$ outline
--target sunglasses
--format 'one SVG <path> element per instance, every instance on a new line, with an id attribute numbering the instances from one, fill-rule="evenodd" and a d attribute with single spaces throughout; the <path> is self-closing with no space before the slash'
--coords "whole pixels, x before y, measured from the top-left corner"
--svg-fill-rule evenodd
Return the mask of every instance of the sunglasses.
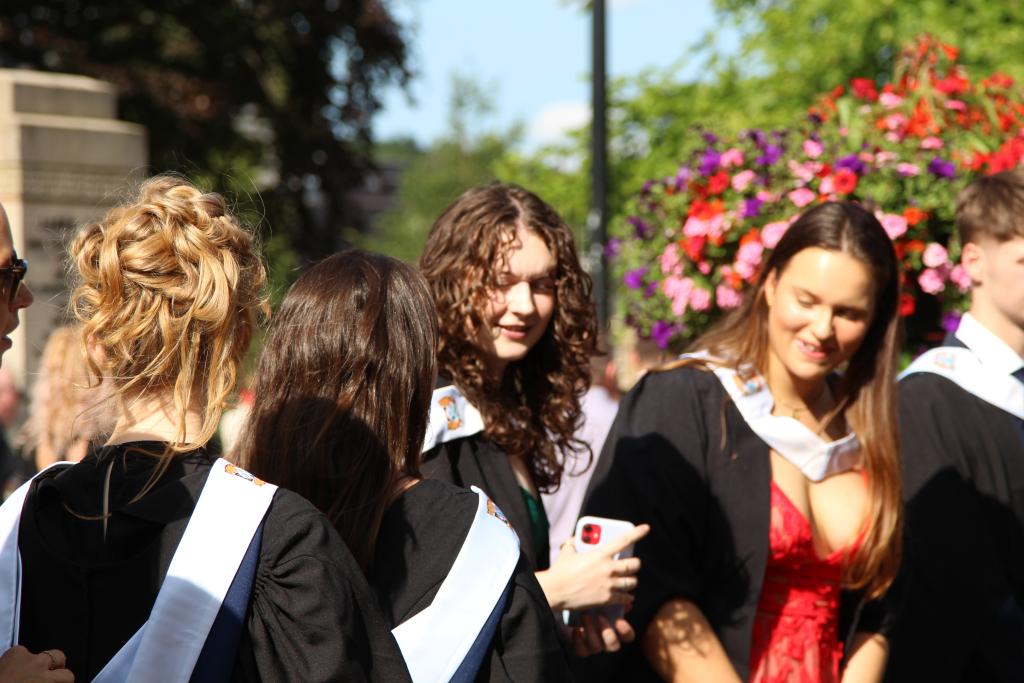
<path id="1" fill-rule="evenodd" d="M 0 297 L 5 297 L 9 310 L 13 308 L 16 299 L 28 269 L 28 264 L 26 260 L 14 257 L 9 266 L 0 269 Z"/>

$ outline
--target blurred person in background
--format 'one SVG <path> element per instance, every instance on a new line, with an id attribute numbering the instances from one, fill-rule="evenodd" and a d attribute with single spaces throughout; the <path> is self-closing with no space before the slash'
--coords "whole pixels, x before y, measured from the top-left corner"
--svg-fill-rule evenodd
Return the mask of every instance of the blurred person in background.
<path id="1" fill-rule="evenodd" d="M 109 383 L 91 377 L 83 345 L 80 325 L 68 325 L 56 328 L 49 336 L 43 350 L 36 379 L 31 392 L 27 418 L 18 436 L 18 442 L 24 456 L 33 460 L 37 472 L 57 461 L 78 462 L 84 457 L 91 441 L 105 437 L 113 426 L 115 412 Z"/>

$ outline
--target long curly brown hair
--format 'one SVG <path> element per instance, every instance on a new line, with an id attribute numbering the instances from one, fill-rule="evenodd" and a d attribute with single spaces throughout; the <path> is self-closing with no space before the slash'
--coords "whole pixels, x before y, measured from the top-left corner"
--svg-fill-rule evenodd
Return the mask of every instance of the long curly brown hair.
<path id="1" fill-rule="evenodd" d="M 484 435 L 510 456 L 523 458 L 538 489 L 548 491 L 559 487 L 564 460 L 590 451 L 575 435 L 582 420 L 580 402 L 589 385 L 589 359 L 595 353 L 597 328 L 595 308 L 591 298 L 592 282 L 580 265 L 571 230 L 555 210 L 535 194 L 515 185 L 497 183 L 468 190 L 456 199 L 434 223 L 418 264 L 431 287 L 439 317 L 439 368 L 480 411 L 485 423 Z M 509 365 L 500 379 L 490 377 L 476 340 L 476 331 L 484 325 L 490 293 L 496 288 L 496 267 L 513 247 L 516 228 L 524 228 L 538 235 L 555 257 L 555 312 L 542 337 L 524 358 Z"/>

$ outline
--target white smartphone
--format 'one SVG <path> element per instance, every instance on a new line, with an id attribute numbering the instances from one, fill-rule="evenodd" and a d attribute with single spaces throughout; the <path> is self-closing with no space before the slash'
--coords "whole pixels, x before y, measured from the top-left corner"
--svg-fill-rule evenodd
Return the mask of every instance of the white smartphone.
<path id="1" fill-rule="evenodd" d="M 574 537 L 575 550 L 580 553 L 592 552 L 601 548 L 623 534 L 635 529 L 635 525 L 629 521 L 591 516 L 584 516 L 579 519 L 576 526 Z M 611 623 L 624 616 L 624 607 L 620 605 L 607 605 L 587 611 L 603 614 Z M 634 548 L 632 544 L 615 554 L 612 558 L 617 559 L 632 557 Z M 571 612 L 565 622 L 570 625 L 578 625 L 581 614 L 577 612 Z"/>

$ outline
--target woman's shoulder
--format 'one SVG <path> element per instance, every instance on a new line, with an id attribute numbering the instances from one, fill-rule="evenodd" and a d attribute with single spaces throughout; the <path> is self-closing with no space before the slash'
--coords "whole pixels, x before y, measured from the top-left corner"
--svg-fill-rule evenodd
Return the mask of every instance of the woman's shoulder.
<path id="1" fill-rule="evenodd" d="M 467 526 L 476 513 L 479 495 L 472 491 L 441 480 L 424 479 L 408 490 L 396 500 L 389 510 L 387 514 L 394 514 L 413 521 L 433 525 L 437 522 L 443 522 L 450 526 L 454 523 L 455 527 L 461 527 L 463 521 Z"/>

